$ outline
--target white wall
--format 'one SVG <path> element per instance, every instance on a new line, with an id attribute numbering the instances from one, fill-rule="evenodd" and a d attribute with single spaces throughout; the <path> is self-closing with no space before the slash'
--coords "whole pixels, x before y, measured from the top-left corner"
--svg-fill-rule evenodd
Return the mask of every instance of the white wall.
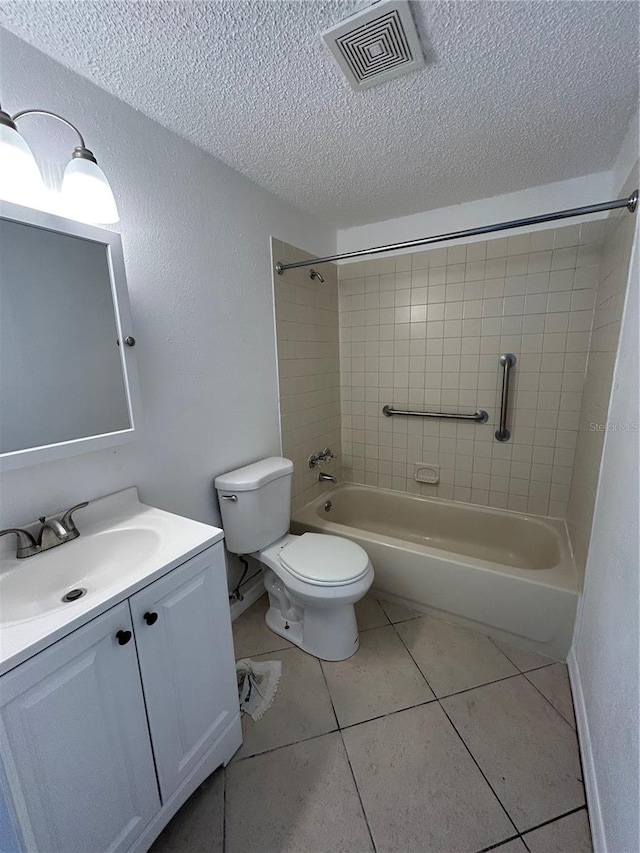
<path id="1" fill-rule="evenodd" d="M 8 473 L 1 479 L 2 527 L 29 522 L 40 515 L 137 483 L 143 500 L 202 521 L 217 523 L 219 519 L 212 486 L 214 474 L 280 450 L 270 245 L 270 235 L 319 254 L 335 251 L 335 233 L 100 89 L 3 31 L 0 58 L 3 108 L 11 113 L 37 105 L 60 113 L 79 126 L 111 181 L 118 204 L 131 302 L 142 397 L 144 432 L 134 444 Z M 70 132 L 29 117 L 20 125 L 40 156 L 67 159 L 76 142 Z M 167 92 L 167 110 L 179 108 Z"/>
<path id="2" fill-rule="evenodd" d="M 609 200 L 615 197 L 619 184 L 614 188 L 612 172 L 606 171 L 552 184 L 529 188 L 518 192 L 422 212 L 418 214 L 368 224 L 338 231 L 337 241 L 339 253 L 473 228 Z M 515 229 L 508 234 L 515 235 L 534 230 L 549 228 L 548 224 Z M 479 236 L 454 243 L 481 241 L 487 237 Z M 567 221 L 575 224 L 585 220 L 585 216 Z"/>
<path id="3" fill-rule="evenodd" d="M 637 109 L 630 122 L 626 133 L 621 143 L 620 151 L 611 171 L 614 190 L 614 197 L 618 188 L 623 187 L 630 173 L 637 162 L 639 154 L 640 122 L 640 113 Z"/>
<path id="4" fill-rule="evenodd" d="M 586 572 L 585 587 L 569 662 L 577 713 L 595 850 L 613 853 L 636 853 L 640 848 L 639 813 L 639 662 L 639 532 L 638 431 L 606 431 Z M 638 292 L 638 260 L 640 230 L 637 226 L 607 424 L 638 424 L 640 379 L 638 364 L 639 315 Z"/>

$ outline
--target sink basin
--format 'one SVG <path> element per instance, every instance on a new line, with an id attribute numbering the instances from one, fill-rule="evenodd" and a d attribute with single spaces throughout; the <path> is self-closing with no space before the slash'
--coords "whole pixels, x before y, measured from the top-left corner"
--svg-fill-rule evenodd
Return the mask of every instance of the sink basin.
<path id="1" fill-rule="evenodd" d="M 135 486 L 92 501 L 74 515 L 80 534 L 78 538 L 28 558 L 18 560 L 15 556 L 15 541 L 5 536 L 0 541 L 0 675 L 98 615 L 132 595 L 204 549 L 222 540 L 224 535 L 221 529 L 141 503 Z"/>
<path id="2" fill-rule="evenodd" d="M 42 617 L 56 610 L 74 607 L 83 597 L 92 595 L 111 585 L 119 578 L 153 559 L 160 546 L 161 538 L 157 531 L 140 527 L 126 527 L 93 533 L 21 561 L 14 569 L 0 576 L 0 625 L 10 625 Z M 85 590 L 71 602 L 65 602 L 62 597 L 72 590 Z"/>

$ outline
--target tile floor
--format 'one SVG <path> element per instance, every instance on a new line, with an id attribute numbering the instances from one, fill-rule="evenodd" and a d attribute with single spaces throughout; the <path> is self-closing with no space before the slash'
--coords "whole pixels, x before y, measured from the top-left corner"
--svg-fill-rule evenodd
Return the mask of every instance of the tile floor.
<path id="1" fill-rule="evenodd" d="M 441 853 L 588 853 L 592 852 L 567 667 L 542 656 L 517 650 L 478 634 L 368 596 L 356 607 L 362 640 L 358 653 L 346 662 L 321 663 L 268 630 L 264 624 L 265 595 L 234 623 L 236 656 L 283 661 L 283 675 L 273 708 L 257 723 L 243 717 L 244 744 L 226 770 L 218 770 L 191 798 L 154 844 L 153 853 Z"/>

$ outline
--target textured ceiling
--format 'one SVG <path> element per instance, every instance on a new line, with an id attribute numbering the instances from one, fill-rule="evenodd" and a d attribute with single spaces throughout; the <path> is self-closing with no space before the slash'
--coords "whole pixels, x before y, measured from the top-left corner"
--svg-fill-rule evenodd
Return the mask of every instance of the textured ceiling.
<path id="1" fill-rule="evenodd" d="M 319 38 L 319 31 L 367 3 L 324 0 L 309 2 L 246 0 L 231 2 L 53 2 L 22 0 L 2 4 L 0 21 L 15 34 L 289 201 L 343 228 L 609 169 L 637 101 L 638 7 L 637 2 L 539 2 L 532 0 L 509 2 L 417 2 L 411 4 L 429 64 L 423 70 L 364 92 L 353 93 Z"/>

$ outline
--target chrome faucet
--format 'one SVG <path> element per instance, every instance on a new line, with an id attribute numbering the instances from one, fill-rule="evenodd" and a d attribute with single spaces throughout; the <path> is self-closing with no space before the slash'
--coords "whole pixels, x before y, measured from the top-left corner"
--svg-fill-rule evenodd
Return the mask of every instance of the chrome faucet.
<path id="1" fill-rule="evenodd" d="M 41 552 L 74 538 L 62 523 L 58 520 L 54 518 L 48 519 L 44 516 L 39 518 L 41 525 L 37 542 Z"/>
<path id="2" fill-rule="evenodd" d="M 338 482 L 335 476 L 322 472 L 320 472 L 318 478 L 318 482 L 327 482 L 335 484 Z"/>
<path id="3" fill-rule="evenodd" d="M 73 519 L 73 513 L 77 510 L 87 506 L 89 502 L 83 502 L 66 511 L 61 519 L 52 518 L 48 519 L 43 515 L 39 520 L 41 525 L 36 539 L 27 529 L 11 528 L 0 531 L 0 536 L 15 533 L 17 537 L 16 559 L 23 559 L 29 557 L 70 541 L 78 537 L 80 533 Z"/>

